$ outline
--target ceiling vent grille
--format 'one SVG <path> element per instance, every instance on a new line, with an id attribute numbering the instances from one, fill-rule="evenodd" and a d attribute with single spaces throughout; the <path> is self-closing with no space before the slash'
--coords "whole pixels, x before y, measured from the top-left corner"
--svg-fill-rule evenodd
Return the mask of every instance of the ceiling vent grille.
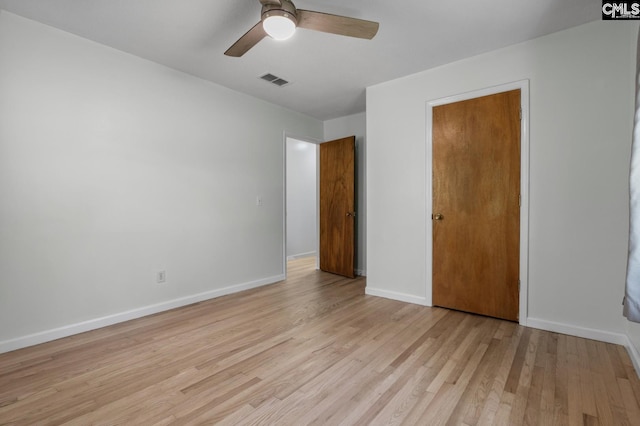
<path id="1" fill-rule="evenodd" d="M 286 85 L 289 84 L 289 81 L 274 75 L 270 73 L 269 73 L 262 75 L 260 78 L 268 82 L 278 86 L 281 87 Z"/>

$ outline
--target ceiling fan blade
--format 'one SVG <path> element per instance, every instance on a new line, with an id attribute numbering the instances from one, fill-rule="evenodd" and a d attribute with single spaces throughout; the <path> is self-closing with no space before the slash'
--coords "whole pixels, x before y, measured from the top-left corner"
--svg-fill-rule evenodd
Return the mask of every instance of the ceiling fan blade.
<path id="1" fill-rule="evenodd" d="M 379 23 L 370 21 L 319 12 L 297 9 L 298 27 L 329 33 L 366 39 L 372 39 L 376 34 L 379 27 Z"/>
<path id="2" fill-rule="evenodd" d="M 262 21 L 260 21 L 231 46 L 224 54 L 228 56 L 236 57 L 240 57 L 253 47 L 267 35 L 263 28 Z"/>

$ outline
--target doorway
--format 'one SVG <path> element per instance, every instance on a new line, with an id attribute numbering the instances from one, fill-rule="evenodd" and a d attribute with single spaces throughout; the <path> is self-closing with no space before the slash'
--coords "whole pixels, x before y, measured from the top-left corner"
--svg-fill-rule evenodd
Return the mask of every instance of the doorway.
<path id="1" fill-rule="evenodd" d="M 285 227 L 285 272 L 287 262 L 304 258 L 317 257 L 318 237 L 318 212 L 317 195 L 318 183 L 317 176 L 318 165 L 317 144 L 309 141 L 291 137 L 286 137 L 285 142 L 285 169 Z"/>
<path id="2" fill-rule="evenodd" d="M 287 275 L 288 261 L 314 256 L 316 268 L 336 274 L 354 278 L 356 274 L 355 265 L 355 232 L 356 222 L 355 199 L 355 135 L 326 142 L 311 141 L 285 135 L 284 145 L 284 200 L 283 273 Z"/>
<path id="3" fill-rule="evenodd" d="M 433 101 L 427 103 L 427 233 L 427 301 L 429 305 L 436 305 L 519 321 L 521 325 L 526 325 L 527 310 L 528 208 L 528 80 L 504 85 Z M 515 215 L 510 231 L 511 245 L 505 243 L 501 236 L 493 247 L 490 241 L 493 230 L 483 237 L 475 234 L 475 225 L 459 225 L 464 218 L 487 224 L 487 218 L 494 215 L 495 205 L 501 196 L 486 193 L 477 196 L 475 185 L 479 179 L 466 172 L 460 175 L 446 176 L 443 182 L 442 165 L 443 157 L 463 157 L 473 155 L 475 140 L 482 132 L 487 132 L 489 140 L 496 137 L 497 128 L 486 130 L 481 129 L 491 119 L 476 116 L 468 118 L 467 122 L 459 122 L 445 132 L 451 137 L 451 131 L 479 125 L 478 135 L 472 134 L 470 142 L 463 136 L 455 142 L 449 141 L 449 145 L 460 144 L 457 148 L 449 147 L 443 151 L 438 148 L 443 139 L 441 124 L 444 115 L 453 113 L 456 108 L 464 110 L 465 106 L 473 109 L 484 108 L 473 104 L 473 100 L 481 98 L 489 99 L 494 95 L 507 92 L 517 93 L 516 107 L 511 109 L 511 119 L 519 123 L 519 128 L 513 129 L 520 144 L 519 154 L 507 180 L 511 180 L 513 194 L 508 194 L 511 216 Z M 507 313 L 497 310 L 478 309 L 477 298 L 487 294 L 495 294 L 493 289 L 488 288 L 494 278 L 482 279 L 492 273 L 509 282 L 510 290 L 507 295 L 499 296 L 492 302 L 494 306 L 501 306 L 506 298 L 512 297 L 513 309 Z M 474 203 L 492 204 L 493 210 L 474 210 L 457 202 L 466 198 L 475 199 Z M 485 164 L 476 170 L 489 175 L 498 174 L 499 169 L 507 166 Z M 450 246 L 441 244 L 447 228 L 460 234 Z M 442 291 L 442 282 L 451 287 L 462 285 L 459 299 Z M 490 157 L 488 163 L 495 162 L 502 151 L 499 147 L 492 152 L 485 153 L 478 151 L 477 155 Z M 470 248 L 478 251 L 475 266 L 468 267 Z M 443 194 L 456 199 L 452 205 L 441 204 Z M 506 251 L 512 252 L 511 263 L 508 267 L 502 261 Z M 444 168 L 471 167 L 475 165 L 449 165 Z M 474 284 L 479 292 L 474 296 L 471 291 Z M 504 219 L 495 219 L 494 223 L 504 224 Z M 459 185 L 465 182 L 469 185 L 459 190 Z M 463 149 L 456 154 L 448 149 Z M 448 105 L 455 106 L 450 109 L 440 107 Z M 449 212 L 435 211 L 444 208 Z"/>

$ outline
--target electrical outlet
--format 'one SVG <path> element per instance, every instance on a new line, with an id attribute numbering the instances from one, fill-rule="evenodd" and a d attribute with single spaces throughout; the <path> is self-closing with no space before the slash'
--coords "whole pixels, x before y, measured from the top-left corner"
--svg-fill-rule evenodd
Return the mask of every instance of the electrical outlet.
<path id="1" fill-rule="evenodd" d="M 263 200 L 261 196 L 257 196 L 256 199 L 256 205 L 258 206 L 262 206 L 263 204 Z"/>
<path id="2" fill-rule="evenodd" d="M 158 273 L 157 271 L 156 279 L 157 283 L 162 283 L 166 282 L 166 272 L 164 271 L 159 271 Z"/>

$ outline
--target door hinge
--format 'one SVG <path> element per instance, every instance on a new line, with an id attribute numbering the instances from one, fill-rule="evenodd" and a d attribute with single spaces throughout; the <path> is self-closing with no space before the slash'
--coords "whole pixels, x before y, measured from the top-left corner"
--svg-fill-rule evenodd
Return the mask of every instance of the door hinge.
<path id="1" fill-rule="evenodd" d="M 521 285 L 521 281 L 519 279 L 518 281 L 518 292 L 520 292 Z"/>
<path id="2" fill-rule="evenodd" d="M 520 193 L 518 199 L 519 207 L 521 207 L 521 195 Z"/>
<path id="3" fill-rule="evenodd" d="M 519 110 L 519 119 L 522 120 L 522 107 L 520 107 Z"/>

